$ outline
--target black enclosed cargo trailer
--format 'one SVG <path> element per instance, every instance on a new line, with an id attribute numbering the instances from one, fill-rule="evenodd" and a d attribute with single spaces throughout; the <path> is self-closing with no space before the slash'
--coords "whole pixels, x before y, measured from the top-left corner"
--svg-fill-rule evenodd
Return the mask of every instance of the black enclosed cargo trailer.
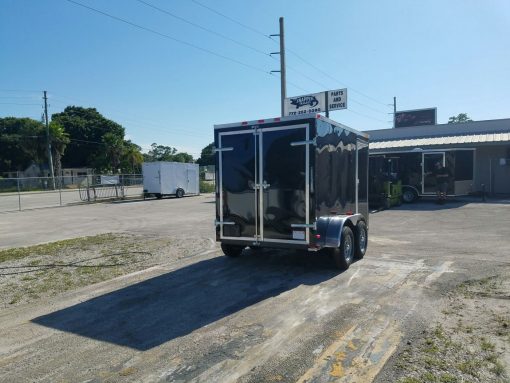
<path id="1" fill-rule="evenodd" d="M 229 256 L 238 256 L 245 247 L 277 247 L 315 250 L 327 249 L 332 253 L 339 268 L 347 268 L 355 257 L 361 258 L 366 251 L 368 234 L 368 136 L 322 116 L 313 114 L 215 126 L 216 173 L 216 239 L 221 242 L 224 253 Z"/>

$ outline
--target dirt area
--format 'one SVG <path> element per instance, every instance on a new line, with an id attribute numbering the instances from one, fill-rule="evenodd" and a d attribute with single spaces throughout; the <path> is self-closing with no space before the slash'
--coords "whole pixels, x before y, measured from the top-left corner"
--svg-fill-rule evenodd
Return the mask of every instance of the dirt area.
<path id="1" fill-rule="evenodd" d="M 181 260 L 212 246 L 211 241 L 205 238 L 169 237 L 111 233 L 60 241 L 28 247 L 0 250 L 0 307 L 10 307 L 33 302 L 41 298 L 54 296 L 60 293 L 107 280 L 123 275 L 173 261 Z"/>
<path id="2" fill-rule="evenodd" d="M 387 374 L 393 377 L 389 380 L 401 383 L 415 383 L 430 382 L 434 383 L 481 382 L 509 382 L 510 354 L 510 267 L 502 267 L 497 275 L 463 282 L 443 297 L 440 311 L 430 313 L 431 324 L 427 326 L 413 338 L 408 338 L 405 344 L 385 369 Z"/>

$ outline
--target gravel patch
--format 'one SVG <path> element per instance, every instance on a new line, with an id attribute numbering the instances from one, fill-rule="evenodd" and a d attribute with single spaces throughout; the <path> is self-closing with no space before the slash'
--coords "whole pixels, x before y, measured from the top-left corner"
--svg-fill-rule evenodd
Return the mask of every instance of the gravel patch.
<path id="1" fill-rule="evenodd" d="M 10 307 L 33 302 L 43 297 L 54 296 L 66 291 L 100 282 L 150 267 L 189 257 L 212 246 L 211 241 L 205 238 L 147 236 L 112 233 L 55 242 L 28 247 L 9 249 L 0 251 L 0 307 Z"/>

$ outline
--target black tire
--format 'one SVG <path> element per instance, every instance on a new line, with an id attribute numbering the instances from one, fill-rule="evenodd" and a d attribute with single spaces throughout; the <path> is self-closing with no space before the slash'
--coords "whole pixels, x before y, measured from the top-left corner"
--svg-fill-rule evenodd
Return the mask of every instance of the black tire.
<path id="1" fill-rule="evenodd" d="M 368 244 L 368 231 L 366 223 L 363 221 L 359 221 L 356 227 L 355 242 L 355 259 L 362 259 L 366 252 Z"/>
<path id="2" fill-rule="evenodd" d="M 221 248 L 224 254 L 225 255 L 229 257 L 239 257 L 244 249 L 244 246 L 232 245 L 221 243 Z"/>
<path id="3" fill-rule="evenodd" d="M 404 188 L 402 192 L 402 198 L 403 202 L 407 203 L 411 203 L 415 201 L 418 197 L 417 192 L 410 188 Z"/>
<path id="4" fill-rule="evenodd" d="M 155 195 L 157 199 L 162 199 L 163 195 L 159 193 L 156 193 Z"/>
<path id="5" fill-rule="evenodd" d="M 392 205 L 391 204 L 391 199 L 389 198 L 385 198 L 384 203 L 384 209 L 390 209 Z"/>
<path id="6" fill-rule="evenodd" d="M 332 253 L 333 259 L 337 268 L 341 270 L 347 270 L 354 259 L 355 251 L 355 246 L 354 237 L 352 231 L 348 226 L 344 226 L 342 230 L 341 237 L 341 242 L 339 247 L 332 249 Z"/>
<path id="7" fill-rule="evenodd" d="M 262 249 L 261 246 L 257 245 L 250 245 L 249 247 L 252 251 L 256 252 L 261 250 Z"/>
<path id="8" fill-rule="evenodd" d="M 182 189 L 177 189 L 176 192 L 176 197 L 178 198 L 182 198 L 184 195 L 184 190 Z"/>

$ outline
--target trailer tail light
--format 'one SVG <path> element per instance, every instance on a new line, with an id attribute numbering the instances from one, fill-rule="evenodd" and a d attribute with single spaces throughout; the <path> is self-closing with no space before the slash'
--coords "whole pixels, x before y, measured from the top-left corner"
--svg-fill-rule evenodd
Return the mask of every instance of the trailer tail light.
<path id="1" fill-rule="evenodd" d="M 321 237 L 321 235 L 319 234 L 315 234 L 315 238 L 318 239 L 322 238 Z"/>
<path id="2" fill-rule="evenodd" d="M 258 123 L 263 123 L 266 121 L 263 119 L 259 120 L 258 119 Z"/>
<path id="3" fill-rule="evenodd" d="M 274 118 L 274 122 L 280 122 L 281 120 L 281 119 L 277 117 L 278 118 Z"/>
<path id="4" fill-rule="evenodd" d="M 346 215 L 353 215 L 353 212 L 350 210 L 346 212 Z"/>

